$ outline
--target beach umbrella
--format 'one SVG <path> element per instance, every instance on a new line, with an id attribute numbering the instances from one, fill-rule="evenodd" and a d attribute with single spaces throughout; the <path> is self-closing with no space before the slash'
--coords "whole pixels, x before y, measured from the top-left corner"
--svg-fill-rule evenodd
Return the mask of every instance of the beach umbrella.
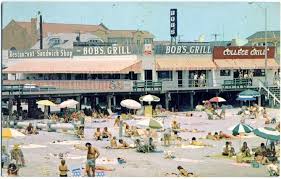
<path id="1" fill-rule="evenodd" d="M 159 121 L 151 118 L 152 119 L 147 120 L 143 120 L 137 123 L 136 125 L 141 127 L 148 128 L 159 129 L 163 128 L 163 126 L 162 122 Z"/>
<path id="2" fill-rule="evenodd" d="M 143 96 L 139 98 L 140 101 L 144 101 L 149 103 L 150 104 L 152 102 L 159 102 L 160 100 L 160 98 L 156 96 L 148 94 L 148 95 Z"/>
<path id="3" fill-rule="evenodd" d="M 226 100 L 224 98 L 220 97 L 214 97 L 210 99 L 209 102 L 215 102 L 217 103 L 222 102 L 226 102 Z"/>
<path id="4" fill-rule="evenodd" d="M 134 100 L 130 99 L 124 99 L 126 100 L 122 100 L 120 104 L 122 107 L 125 107 L 129 109 L 140 109 L 141 108 L 141 104 L 138 102 Z"/>
<path id="5" fill-rule="evenodd" d="M 56 104 L 51 101 L 47 100 L 39 100 L 41 101 L 37 101 L 36 104 L 46 106 L 56 106 Z"/>
<path id="6" fill-rule="evenodd" d="M 280 132 L 279 132 L 276 130 L 272 128 L 266 127 L 262 128 L 258 128 L 253 131 L 254 134 L 262 138 L 273 141 L 279 141 L 280 139 Z"/>
<path id="7" fill-rule="evenodd" d="M 59 104 L 58 106 L 61 108 L 73 107 L 76 106 L 79 102 L 76 101 L 72 99 L 68 99 L 70 100 L 67 100 Z"/>
<path id="8" fill-rule="evenodd" d="M 6 139 L 15 138 L 25 137 L 26 136 L 22 133 L 14 129 L 10 128 L 3 128 L 2 131 L 2 138 Z"/>
<path id="9" fill-rule="evenodd" d="M 249 101 L 249 107 L 250 105 L 250 101 L 254 101 L 257 99 L 255 97 L 251 96 L 237 96 L 239 97 L 235 99 L 241 101 Z"/>
<path id="10" fill-rule="evenodd" d="M 259 97 L 260 95 L 260 93 L 256 91 L 252 90 L 248 90 L 250 89 L 240 92 L 238 96 L 241 97 Z"/>
<path id="11" fill-rule="evenodd" d="M 239 124 L 229 128 L 228 130 L 231 130 L 233 134 L 245 133 L 249 133 L 253 131 L 255 129 L 249 125 L 241 123 Z"/>

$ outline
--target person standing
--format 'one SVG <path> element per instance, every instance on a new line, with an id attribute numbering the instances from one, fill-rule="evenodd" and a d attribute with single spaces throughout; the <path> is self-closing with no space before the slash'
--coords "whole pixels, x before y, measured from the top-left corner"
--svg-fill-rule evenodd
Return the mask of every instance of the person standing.
<path id="1" fill-rule="evenodd" d="M 196 72 L 194 75 L 194 83 L 193 87 L 196 87 L 198 82 L 198 74 Z"/>
<path id="2" fill-rule="evenodd" d="M 86 168 L 87 176 L 90 177 L 91 177 L 91 169 L 92 171 L 92 176 L 95 177 L 95 171 L 96 159 L 99 157 L 100 153 L 95 147 L 92 147 L 91 143 L 87 143 L 84 145 L 88 148 L 87 155 L 87 159 Z"/>

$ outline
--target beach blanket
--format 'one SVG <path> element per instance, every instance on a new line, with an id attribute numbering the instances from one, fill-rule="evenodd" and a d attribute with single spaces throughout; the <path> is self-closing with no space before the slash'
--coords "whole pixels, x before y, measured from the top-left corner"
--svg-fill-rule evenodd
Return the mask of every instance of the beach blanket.
<path id="1" fill-rule="evenodd" d="M 42 145 L 32 144 L 29 144 L 25 145 L 21 145 L 21 148 L 24 149 L 30 149 L 41 148 L 45 148 L 48 146 Z"/>
<path id="2" fill-rule="evenodd" d="M 204 148 L 206 146 L 202 146 L 188 145 L 184 145 L 182 146 L 177 146 L 174 148 L 181 148 L 194 149 Z"/>
<path id="3" fill-rule="evenodd" d="M 231 157 L 225 156 L 224 156 L 221 154 L 216 154 L 212 155 L 208 155 L 204 157 L 209 157 L 215 159 L 223 159 L 236 160 L 236 156 Z"/>
<path id="4" fill-rule="evenodd" d="M 193 163 L 199 163 L 204 161 L 201 160 L 196 160 L 184 158 L 174 158 L 173 160 L 180 162 L 184 162 Z"/>
<path id="5" fill-rule="evenodd" d="M 231 163 L 231 165 L 233 165 L 243 167 L 251 167 L 251 164 L 245 163 Z"/>
<path id="6" fill-rule="evenodd" d="M 51 144 L 66 145 L 75 145 L 84 143 L 80 140 L 69 141 L 63 140 L 65 141 L 54 141 L 49 144 Z"/>

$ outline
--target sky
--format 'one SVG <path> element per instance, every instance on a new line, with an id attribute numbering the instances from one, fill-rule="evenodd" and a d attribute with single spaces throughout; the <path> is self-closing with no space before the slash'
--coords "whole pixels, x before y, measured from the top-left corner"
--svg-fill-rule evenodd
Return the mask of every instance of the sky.
<path id="1" fill-rule="evenodd" d="M 191 41 L 198 40 L 199 36 L 203 35 L 206 41 L 214 40 L 213 34 L 219 34 L 216 40 L 230 40 L 236 38 L 246 38 L 257 31 L 261 31 L 265 29 L 264 21 L 265 17 L 264 8 L 267 7 L 267 30 L 280 30 L 280 4 L 277 2 L 260 3 L 256 2 L 252 4 L 245 2 L 77 2 L 4 2 L 2 5 L 2 20 L 3 28 L 13 19 L 17 21 L 30 21 L 31 17 L 36 17 L 37 12 L 41 11 L 43 18 L 43 22 L 83 24 L 100 24 L 101 22 L 110 29 L 117 30 L 145 30 L 154 34 L 156 40 L 170 40 L 170 29 L 169 14 L 171 8 L 177 8 L 178 12 L 178 35 L 181 41 Z"/>

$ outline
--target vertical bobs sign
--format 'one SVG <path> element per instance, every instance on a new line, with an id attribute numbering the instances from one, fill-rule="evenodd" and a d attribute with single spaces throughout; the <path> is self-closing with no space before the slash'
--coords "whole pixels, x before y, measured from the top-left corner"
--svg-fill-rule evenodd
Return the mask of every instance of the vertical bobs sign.
<path id="1" fill-rule="evenodd" d="M 177 37 L 177 9 L 170 9 L 170 33 L 171 37 Z"/>

